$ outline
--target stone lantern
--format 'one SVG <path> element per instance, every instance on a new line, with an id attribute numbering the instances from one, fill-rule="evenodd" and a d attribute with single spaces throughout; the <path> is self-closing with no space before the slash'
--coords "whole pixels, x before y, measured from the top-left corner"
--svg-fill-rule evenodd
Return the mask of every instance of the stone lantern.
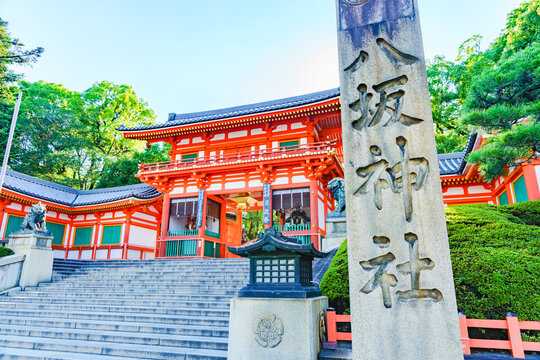
<path id="1" fill-rule="evenodd" d="M 312 244 L 303 245 L 298 243 L 295 238 L 286 237 L 281 233 L 271 228 L 267 228 L 256 240 L 239 247 L 228 247 L 229 251 L 236 255 L 250 258 L 250 282 L 240 290 L 238 297 L 299 298 L 308 298 L 320 296 L 321 292 L 318 286 L 312 282 L 312 262 L 315 257 L 323 258 L 328 254 L 317 251 Z"/>
<path id="2" fill-rule="evenodd" d="M 240 290 L 238 297 L 232 299 L 230 313 L 228 359 L 246 359 L 269 360 L 279 359 L 316 360 L 318 355 L 324 330 L 320 322 L 328 306 L 328 298 L 321 295 L 318 285 L 312 283 L 312 262 L 315 257 L 324 257 L 328 254 L 317 251 L 312 244 L 302 245 L 294 238 L 285 237 L 280 232 L 268 227 L 256 240 L 239 247 L 228 247 L 229 251 L 237 255 L 250 258 L 250 279 L 248 284 Z"/>

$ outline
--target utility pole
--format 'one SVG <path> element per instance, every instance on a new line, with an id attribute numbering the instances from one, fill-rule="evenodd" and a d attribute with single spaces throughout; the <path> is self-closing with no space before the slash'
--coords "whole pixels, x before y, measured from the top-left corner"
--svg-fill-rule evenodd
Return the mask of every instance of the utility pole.
<path id="1" fill-rule="evenodd" d="M 4 183 L 5 175 L 7 168 L 8 160 L 11 147 L 15 128 L 17 120 L 20 105 L 22 96 L 22 92 L 19 92 L 17 100 L 15 105 L 14 112 L 12 118 L 10 130 L 8 140 L 6 146 L 2 167 L 0 177 L 0 194 Z"/>

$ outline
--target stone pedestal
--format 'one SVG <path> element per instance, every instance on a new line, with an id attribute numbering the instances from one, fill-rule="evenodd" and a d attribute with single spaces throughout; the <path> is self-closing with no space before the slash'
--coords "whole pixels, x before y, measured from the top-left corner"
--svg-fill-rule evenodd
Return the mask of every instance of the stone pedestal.
<path id="1" fill-rule="evenodd" d="M 327 251 L 336 247 L 339 247 L 347 237 L 346 218 L 344 215 L 339 217 L 327 217 L 325 221 L 327 231 L 326 236 L 323 240 L 323 245 L 322 251 Z"/>
<path id="2" fill-rule="evenodd" d="M 24 254 L 26 257 L 22 269 L 19 284 L 21 288 L 37 286 L 40 282 L 50 282 L 52 277 L 53 255 L 51 244 L 53 237 L 49 232 L 18 232 L 12 233 L 9 237 L 9 242 L 7 247 L 11 248 L 16 254 Z"/>
<path id="3" fill-rule="evenodd" d="M 262 298 L 235 298 L 231 300 L 228 358 L 230 360 L 273 360 L 277 359 L 284 360 L 316 360 L 321 347 L 319 322 L 321 314 L 328 308 L 328 298 L 322 296 L 308 299 Z"/>

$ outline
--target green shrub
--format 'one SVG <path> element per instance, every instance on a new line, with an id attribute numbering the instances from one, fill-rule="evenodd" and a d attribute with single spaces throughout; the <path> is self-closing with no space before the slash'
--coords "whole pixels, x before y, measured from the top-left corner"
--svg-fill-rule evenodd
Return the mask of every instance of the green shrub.
<path id="1" fill-rule="evenodd" d="M 0 246 L 0 257 L 4 257 L 7 256 L 12 255 L 14 254 L 13 250 L 9 248 L 3 247 Z"/>
<path id="2" fill-rule="evenodd" d="M 347 241 L 345 240 L 336 253 L 328 270 L 321 281 L 320 287 L 324 295 L 329 298 L 330 306 L 335 308 L 338 313 L 343 314 L 348 314 L 350 305 L 349 288 L 348 262 L 347 247 Z"/>
<path id="3" fill-rule="evenodd" d="M 503 319 L 508 311 L 518 314 L 520 320 L 540 321 L 540 200 L 502 206 L 479 204 L 453 206 L 445 208 L 448 230 L 450 248 L 455 284 L 458 308 L 472 318 Z M 345 311 L 349 306 L 349 297 L 346 243 L 343 243 L 321 283 L 323 294 L 329 297 L 330 305 L 338 311 Z"/>

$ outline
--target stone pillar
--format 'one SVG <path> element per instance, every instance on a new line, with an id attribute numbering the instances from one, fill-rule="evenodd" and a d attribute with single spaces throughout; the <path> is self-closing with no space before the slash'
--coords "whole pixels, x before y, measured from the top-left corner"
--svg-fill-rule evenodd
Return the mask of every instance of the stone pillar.
<path id="1" fill-rule="evenodd" d="M 20 277 L 19 286 L 23 288 L 36 286 L 42 282 L 50 282 L 52 278 L 53 255 L 53 251 L 51 247 L 51 243 L 53 238 L 52 234 L 47 232 L 40 232 L 36 231 L 32 232 L 15 232 L 11 234 L 10 233 L 8 247 L 12 249 L 17 254 L 22 254 L 26 255 Z"/>
<path id="2" fill-rule="evenodd" d="M 347 223 L 353 351 L 355 359 L 453 359 L 462 359 L 454 286 L 449 252 L 433 126 L 417 4 L 417 0 L 337 0 L 338 32 L 343 142 L 347 205 Z"/>

